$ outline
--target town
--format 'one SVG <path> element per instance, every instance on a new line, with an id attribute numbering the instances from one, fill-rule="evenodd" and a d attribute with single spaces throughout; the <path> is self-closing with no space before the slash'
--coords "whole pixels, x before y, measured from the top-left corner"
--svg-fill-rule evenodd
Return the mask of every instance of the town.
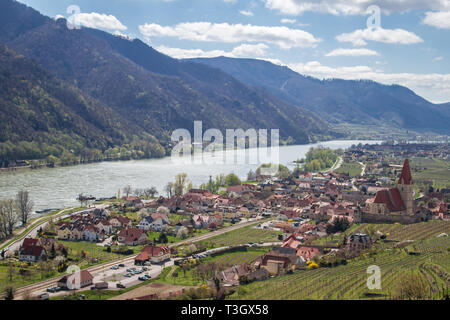
<path id="1" fill-rule="evenodd" d="M 319 277 L 319 272 L 333 274 L 334 270 L 342 270 L 337 282 L 358 281 L 350 288 L 340 293 L 339 298 L 436 298 L 448 296 L 449 274 L 448 270 L 450 221 L 449 210 L 450 195 L 448 145 L 434 144 L 398 144 L 391 142 L 378 145 L 360 145 L 344 150 L 311 150 L 305 160 L 300 160 L 292 171 L 281 165 L 277 177 L 263 176 L 260 169 L 249 173 L 245 183 L 233 174 L 216 177 L 195 190 L 182 173 L 167 188 L 167 197 L 157 195 L 156 189 L 147 195 L 128 186 L 114 199 L 94 202 L 72 212 L 51 219 L 21 240 L 2 251 L 2 267 L 6 275 L 2 282 L 6 296 L 23 299 L 98 299 L 107 298 L 123 300 L 191 299 L 261 298 L 333 298 L 332 284 Z M 390 266 L 389 289 L 371 291 L 365 288 L 366 267 L 371 264 L 382 264 L 385 260 L 398 262 L 398 267 Z M 393 280 L 409 267 L 413 271 L 401 285 L 406 286 L 423 283 L 417 296 L 400 296 L 398 291 L 409 292 Z M 265 296 L 273 288 L 279 288 L 278 295 Z M 7 283 L 18 283 L 17 289 Z M 282 288 L 288 280 L 292 285 Z M 305 170 L 317 166 L 317 170 Z"/>

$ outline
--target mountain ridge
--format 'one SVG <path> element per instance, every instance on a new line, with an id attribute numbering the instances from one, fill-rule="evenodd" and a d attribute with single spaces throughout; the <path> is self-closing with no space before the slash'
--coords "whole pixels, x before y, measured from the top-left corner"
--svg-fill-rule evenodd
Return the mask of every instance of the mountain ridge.
<path id="1" fill-rule="evenodd" d="M 420 130 L 434 130 L 438 133 L 449 133 L 448 123 L 450 119 L 444 105 L 434 104 L 417 95 L 411 89 L 398 85 L 385 85 L 369 80 L 351 80 L 333 79 L 321 80 L 311 77 L 301 75 L 285 66 L 278 66 L 266 61 L 251 59 L 244 59 L 221 57 L 216 58 L 202 58 L 186 59 L 186 61 L 192 61 L 215 67 L 250 85 L 263 88 L 279 98 L 301 106 L 320 115 L 331 123 L 342 123 L 378 125 L 387 123 L 397 127 Z"/>

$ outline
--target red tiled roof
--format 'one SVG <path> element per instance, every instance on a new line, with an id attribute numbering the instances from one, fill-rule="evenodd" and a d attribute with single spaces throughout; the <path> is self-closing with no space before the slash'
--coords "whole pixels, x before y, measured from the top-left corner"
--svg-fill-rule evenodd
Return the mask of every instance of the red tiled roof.
<path id="1" fill-rule="evenodd" d="M 143 248 L 142 252 L 147 254 L 148 256 L 152 257 L 156 257 L 160 255 L 160 253 L 166 254 L 170 253 L 170 250 L 168 246 L 154 246 L 148 245 Z"/>
<path id="2" fill-rule="evenodd" d="M 386 204 L 389 210 L 389 211 L 393 212 L 402 211 L 406 210 L 406 208 L 399 191 L 397 188 L 392 188 L 394 189 L 384 190 L 378 191 L 375 197 L 374 202 L 375 203 L 382 204 Z"/>
<path id="3" fill-rule="evenodd" d="M 413 184 L 410 167 L 408 158 L 406 159 L 403 166 L 402 172 L 399 179 L 398 184 L 410 185 Z"/>
<path id="4" fill-rule="evenodd" d="M 39 239 L 27 238 L 25 238 L 23 242 L 22 247 L 36 246 L 39 244 Z"/>
<path id="5" fill-rule="evenodd" d="M 45 252 L 44 248 L 41 246 L 35 245 L 37 246 L 28 246 L 23 248 L 22 254 L 28 256 L 34 256 L 35 258 L 39 258 L 43 252 Z"/>

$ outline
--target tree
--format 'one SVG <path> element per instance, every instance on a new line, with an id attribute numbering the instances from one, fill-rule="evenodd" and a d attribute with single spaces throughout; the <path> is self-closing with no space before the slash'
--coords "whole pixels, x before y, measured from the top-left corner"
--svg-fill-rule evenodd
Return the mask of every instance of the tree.
<path id="1" fill-rule="evenodd" d="M 256 180 L 256 173 L 252 170 L 250 170 L 247 176 L 247 181 L 252 182 Z"/>
<path id="2" fill-rule="evenodd" d="M 0 202 L 0 232 L 4 238 L 12 235 L 15 226 L 19 220 L 19 216 L 17 210 L 16 204 L 14 200 L 5 200 Z"/>
<path id="3" fill-rule="evenodd" d="M 126 197 L 127 198 L 128 198 L 132 191 L 132 187 L 129 185 L 128 185 L 123 188 L 123 192 Z"/>
<path id="4" fill-rule="evenodd" d="M 189 232 L 187 228 L 183 226 L 181 227 L 180 228 L 177 233 L 177 238 L 182 239 L 186 239 L 188 236 Z"/>
<path id="5" fill-rule="evenodd" d="M 168 198 L 171 198 L 173 193 L 174 188 L 174 184 L 170 182 L 165 186 L 164 190 L 166 193 Z"/>
<path id="6" fill-rule="evenodd" d="M 176 272 L 174 272 L 172 273 L 173 283 L 175 283 L 176 279 L 177 277 L 178 279 L 178 273 Z"/>
<path id="7" fill-rule="evenodd" d="M 241 181 L 238 176 L 232 173 L 227 176 L 226 175 L 225 182 L 226 186 L 232 186 L 241 185 Z"/>
<path id="8" fill-rule="evenodd" d="M 29 195 L 29 191 L 23 190 L 22 190 L 17 193 L 16 199 L 17 207 L 19 211 L 21 220 L 23 226 L 25 226 L 28 221 L 30 216 L 33 209 L 34 204 Z"/>
<path id="9" fill-rule="evenodd" d="M 185 173 L 181 173 L 176 176 L 175 181 L 173 184 L 173 190 L 175 195 L 179 196 L 183 195 L 187 187 L 190 183 L 187 179 L 187 174 Z"/>
<path id="10" fill-rule="evenodd" d="M 5 288 L 5 300 L 10 300 L 8 301 L 14 300 L 14 291 L 15 291 L 13 287 L 10 286 Z"/>
<path id="11" fill-rule="evenodd" d="M 8 264 L 7 274 L 10 282 L 12 282 L 13 279 L 16 272 L 15 269 L 14 265 L 12 261 L 11 260 Z"/>
<path id="12" fill-rule="evenodd" d="M 148 197 L 154 198 L 158 193 L 157 189 L 155 189 L 157 188 L 153 186 L 149 188 L 147 188 L 144 190 L 144 194 L 147 198 Z"/>

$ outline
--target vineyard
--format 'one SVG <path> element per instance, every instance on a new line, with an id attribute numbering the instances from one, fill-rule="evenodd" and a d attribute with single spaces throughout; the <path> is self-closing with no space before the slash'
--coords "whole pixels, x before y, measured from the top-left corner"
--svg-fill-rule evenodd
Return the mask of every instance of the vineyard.
<path id="1" fill-rule="evenodd" d="M 434 237 L 421 241 L 416 241 L 407 248 L 415 252 L 415 255 L 409 254 L 403 249 L 387 248 L 373 256 L 363 256 L 350 260 L 348 264 L 332 268 L 321 268 L 314 270 L 297 270 L 292 274 L 270 279 L 262 282 L 256 282 L 242 287 L 235 292 L 230 299 L 270 300 L 275 299 L 301 300 L 306 299 L 328 300 L 359 299 L 388 299 L 392 297 L 399 276 L 409 270 L 422 273 L 428 281 L 430 288 L 429 296 L 433 298 L 441 297 L 444 291 L 448 291 L 448 286 L 450 282 L 450 254 L 449 250 L 450 242 L 448 237 Z M 381 272 L 381 290 L 375 290 L 369 291 L 366 284 L 368 279 L 367 268 L 372 265 L 380 266 Z M 404 239 L 411 237 L 409 229 L 399 229 L 397 234 Z"/>

